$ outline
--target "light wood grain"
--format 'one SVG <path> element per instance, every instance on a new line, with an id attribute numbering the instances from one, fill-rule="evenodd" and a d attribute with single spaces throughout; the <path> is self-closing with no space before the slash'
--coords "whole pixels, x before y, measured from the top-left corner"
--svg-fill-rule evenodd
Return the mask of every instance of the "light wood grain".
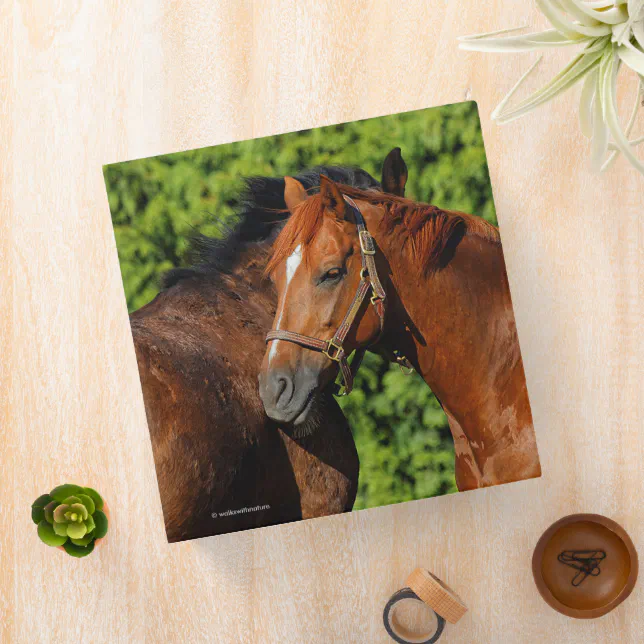
<path id="1" fill-rule="evenodd" d="M 470 608 L 463 620 L 446 629 L 443 642 L 641 642 L 644 631 L 644 593 L 641 582 L 624 605 L 599 621 L 575 621 L 555 613 L 540 598 L 530 576 L 530 554 L 543 529 L 564 514 L 581 511 L 604 513 L 623 525 L 644 554 L 642 343 L 643 179 L 622 160 L 611 173 L 598 179 L 587 170 L 587 147 L 576 122 L 577 91 L 502 129 L 491 123 L 488 114 L 533 57 L 488 55 L 458 51 L 455 36 L 527 23 L 538 28 L 546 23 L 525 0 L 380 2 L 284 1 L 93 2 L 80 0 L 4 1 L 0 6 L 0 635 L 3 642 L 95 641 L 246 642 L 387 642 L 381 619 L 384 603 L 418 564 L 428 568 L 449 583 Z M 479 104 L 544 473 L 540 480 L 171 546 L 166 543 L 149 438 L 101 167 L 105 163 L 469 99 Z M 39 543 L 27 507 L 38 494 L 67 479 L 94 485 L 110 500 L 113 522 L 106 542 L 87 560 L 73 560 Z M 543 81 L 567 60 L 569 52 L 552 52 L 537 75 Z"/>

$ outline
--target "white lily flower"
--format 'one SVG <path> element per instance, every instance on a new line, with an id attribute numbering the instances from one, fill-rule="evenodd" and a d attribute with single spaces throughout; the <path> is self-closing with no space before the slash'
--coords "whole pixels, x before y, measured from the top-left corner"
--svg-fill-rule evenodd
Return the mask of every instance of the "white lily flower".
<path id="1" fill-rule="evenodd" d="M 545 85 L 513 107 L 508 106 L 512 97 L 541 61 L 541 56 L 519 80 L 492 113 L 492 118 L 503 124 L 520 117 L 564 92 L 578 82 L 584 80 L 580 103 L 580 126 L 585 136 L 591 139 L 591 167 L 597 171 L 606 171 L 620 152 L 644 175 L 644 164 L 635 153 L 634 148 L 644 141 L 644 137 L 629 140 L 644 90 L 644 0 L 536 0 L 538 6 L 554 27 L 541 32 L 519 35 L 514 34 L 526 28 L 520 27 L 458 38 L 462 49 L 487 52 L 535 51 L 564 46 L 583 47 L 565 68 Z M 634 104 L 626 127 L 622 128 L 617 112 L 616 88 L 618 72 L 623 63 L 636 74 L 638 85 Z"/>

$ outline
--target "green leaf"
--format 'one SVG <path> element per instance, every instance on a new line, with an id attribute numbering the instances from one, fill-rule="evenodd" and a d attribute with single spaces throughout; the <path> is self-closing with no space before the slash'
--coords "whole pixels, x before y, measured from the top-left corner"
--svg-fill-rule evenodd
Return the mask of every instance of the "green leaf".
<path id="1" fill-rule="evenodd" d="M 62 502 L 65 504 L 70 506 L 74 504 L 81 503 L 80 499 L 76 496 L 69 496 Z"/>
<path id="2" fill-rule="evenodd" d="M 86 508 L 89 514 L 91 515 L 95 512 L 96 508 L 95 504 L 91 497 L 85 494 L 78 494 L 78 498 L 80 501 Z"/>
<path id="3" fill-rule="evenodd" d="M 95 536 L 92 532 L 88 532 L 84 537 L 78 539 L 74 538 L 70 538 L 72 543 L 78 546 L 87 546 L 90 542 L 94 540 Z"/>
<path id="4" fill-rule="evenodd" d="M 67 530 L 69 524 L 65 523 L 62 523 L 54 522 L 52 527 L 54 532 L 58 535 L 61 536 L 65 536 L 65 538 L 68 534 Z"/>
<path id="5" fill-rule="evenodd" d="M 53 500 L 45 506 L 44 511 L 44 517 L 50 524 L 54 524 L 54 516 L 53 516 L 55 509 L 59 504 L 57 501 Z"/>
<path id="6" fill-rule="evenodd" d="M 579 112 L 580 125 L 582 132 L 587 138 L 591 138 L 593 134 L 593 103 L 600 100 L 596 95 L 597 88 L 598 70 L 594 69 L 585 78 L 581 94 Z"/>
<path id="7" fill-rule="evenodd" d="M 614 6 L 612 1 L 608 0 L 602 3 L 592 2 L 586 4 L 585 0 L 562 0 L 562 7 L 581 23 L 588 22 L 589 17 L 592 23 L 596 21 L 607 24 L 615 25 L 624 22 L 628 17 L 628 12 L 625 6 Z M 620 3 L 615 1 L 614 5 L 618 5 Z M 588 5 L 593 5 L 594 3 L 595 7 Z"/>
<path id="8" fill-rule="evenodd" d="M 67 537 L 62 535 L 55 534 L 53 527 L 44 518 L 38 525 L 38 536 L 45 544 L 51 547 L 55 547 L 62 546 L 67 541 Z"/>
<path id="9" fill-rule="evenodd" d="M 93 517 L 95 524 L 95 535 L 96 539 L 103 538 L 107 534 L 108 528 L 108 520 L 106 515 L 101 511 L 96 511 Z"/>
<path id="10" fill-rule="evenodd" d="M 94 489 L 89 487 L 85 487 L 82 491 L 85 495 L 89 496 L 93 501 L 95 505 L 95 510 L 103 510 L 104 502 L 100 494 Z"/>
<path id="11" fill-rule="evenodd" d="M 70 511 L 77 513 L 80 517 L 80 521 L 84 521 L 88 518 L 89 514 L 87 509 L 82 503 L 78 502 L 70 506 Z"/>
<path id="12" fill-rule="evenodd" d="M 66 552 L 70 555 L 79 558 L 89 555 L 93 551 L 94 547 L 94 541 L 92 541 L 86 546 L 80 546 L 75 544 L 68 540 L 63 546 Z"/>
<path id="13" fill-rule="evenodd" d="M 95 523 L 92 515 L 89 515 L 85 521 L 86 529 L 87 527 L 88 532 L 92 532 L 95 528 Z"/>
<path id="14" fill-rule="evenodd" d="M 611 25 L 603 24 L 588 26 L 569 20 L 557 4 L 551 0 L 536 0 L 539 7 L 554 27 L 563 34 L 572 39 L 581 38 L 584 36 L 599 36 L 611 34 Z"/>
<path id="15" fill-rule="evenodd" d="M 55 488 L 50 492 L 50 496 L 61 503 L 63 503 L 67 497 L 80 493 L 84 492 L 83 488 L 77 485 L 73 484 L 65 484 Z"/>
<path id="16" fill-rule="evenodd" d="M 632 110 L 626 127 L 624 131 L 626 137 L 629 137 L 636 120 L 637 115 L 640 105 L 640 97 L 644 92 L 644 82 L 642 78 L 640 78 L 638 90 L 636 94 Z M 620 153 L 619 151 L 619 147 L 609 143 L 609 149 L 612 150 L 608 158 L 602 167 L 601 172 L 605 171 L 609 168 Z M 642 139 L 638 139 L 629 142 L 634 146 L 642 142 Z"/>
<path id="17" fill-rule="evenodd" d="M 619 67 L 616 57 L 611 55 L 607 60 L 606 70 L 604 74 L 600 79 L 602 86 L 601 97 L 605 120 L 614 139 L 615 144 L 631 163 L 640 173 L 644 174 L 644 164 L 635 154 L 628 139 L 621 126 L 617 112 L 616 84 Z"/>
<path id="18" fill-rule="evenodd" d="M 459 47 L 465 50 L 494 52 L 525 51 L 531 51 L 544 48 L 577 45 L 592 39 L 588 36 L 584 39 L 569 39 L 553 28 L 545 31 L 525 35 L 499 38 L 491 38 L 486 34 L 471 36 L 461 37 Z"/>
<path id="19" fill-rule="evenodd" d="M 38 524 L 45 518 L 44 509 L 46 505 L 52 501 L 52 498 L 48 494 L 44 494 L 37 499 L 31 506 L 32 510 L 31 513 L 32 519 L 34 523 Z"/>
<path id="20" fill-rule="evenodd" d="M 634 71 L 641 76 L 644 76 L 644 53 L 643 53 L 633 47 L 621 46 L 617 48 L 617 54 L 625 64 L 629 66 Z"/>
<path id="21" fill-rule="evenodd" d="M 502 124 L 520 117 L 542 104 L 551 100 L 571 87 L 598 66 L 602 54 L 602 50 L 596 51 L 583 51 L 579 54 L 560 72 L 545 85 L 512 108 L 507 110 L 503 109 L 510 98 L 535 67 L 536 63 L 521 78 L 496 108 L 493 113 L 493 118 Z"/>
<path id="22" fill-rule="evenodd" d="M 80 538 L 84 537 L 87 532 L 87 529 L 84 523 L 68 523 L 67 526 L 67 533 L 70 538 L 80 539 Z"/>
<path id="23" fill-rule="evenodd" d="M 59 504 L 54 510 L 53 514 L 53 518 L 55 523 L 66 523 L 67 519 L 65 518 L 65 514 L 69 508 L 69 506 L 65 504 Z"/>

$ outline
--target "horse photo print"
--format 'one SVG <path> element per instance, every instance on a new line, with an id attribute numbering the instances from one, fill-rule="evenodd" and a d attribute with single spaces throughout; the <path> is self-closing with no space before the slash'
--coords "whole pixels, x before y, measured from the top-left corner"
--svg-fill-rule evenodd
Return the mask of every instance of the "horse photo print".
<path id="1" fill-rule="evenodd" d="M 173 542 L 425 498 L 541 476 L 539 458 L 476 103 L 468 102 L 108 165 L 104 172 L 168 540 Z"/>

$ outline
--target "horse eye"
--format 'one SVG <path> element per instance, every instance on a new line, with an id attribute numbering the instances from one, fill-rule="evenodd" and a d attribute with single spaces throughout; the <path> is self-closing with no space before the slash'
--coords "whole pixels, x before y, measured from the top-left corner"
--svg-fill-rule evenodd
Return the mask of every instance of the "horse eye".
<path id="1" fill-rule="evenodd" d="M 344 274 L 344 270 L 340 268 L 332 268 L 325 273 L 323 277 L 322 282 L 330 280 L 337 280 Z"/>

